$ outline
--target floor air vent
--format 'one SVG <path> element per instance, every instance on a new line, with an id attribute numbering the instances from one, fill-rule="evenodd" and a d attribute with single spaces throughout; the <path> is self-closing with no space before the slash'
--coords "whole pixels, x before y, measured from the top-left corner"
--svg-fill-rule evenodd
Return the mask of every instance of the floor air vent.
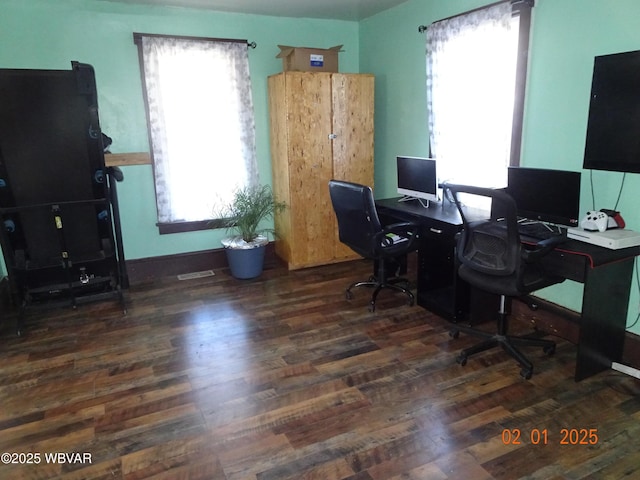
<path id="1" fill-rule="evenodd" d="M 206 270 L 204 271 L 194 272 L 183 274 L 178 275 L 178 280 L 188 280 L 207 277 L 213 276 L 216 274 L 211 270 Z"/>

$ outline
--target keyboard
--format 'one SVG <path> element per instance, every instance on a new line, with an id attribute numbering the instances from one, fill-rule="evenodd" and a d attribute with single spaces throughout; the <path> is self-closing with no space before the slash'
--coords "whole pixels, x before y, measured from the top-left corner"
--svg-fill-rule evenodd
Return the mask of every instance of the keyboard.
<path id="1" fill-rule="evenodd" d="M 519 223 L 518 228 L 519 234 L 522 236 L 534 238 L 538 240 L 543 240 L 554 237 L 561 236 L 567 237 L 567 228 L 552 225 L 548 225 L 541 222 L 527 222 L 525 223 Z"/>

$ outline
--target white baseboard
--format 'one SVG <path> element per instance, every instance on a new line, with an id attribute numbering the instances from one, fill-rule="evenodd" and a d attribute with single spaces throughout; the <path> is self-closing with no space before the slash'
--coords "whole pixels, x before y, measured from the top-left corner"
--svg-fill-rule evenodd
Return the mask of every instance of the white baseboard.
<path id="1" fill-rule="evenodd" d="M 634 377 L 640 379 L 640 370 L 615 362 L 612 362 L 611 368 L 614 370 L 621 372 Z"/>

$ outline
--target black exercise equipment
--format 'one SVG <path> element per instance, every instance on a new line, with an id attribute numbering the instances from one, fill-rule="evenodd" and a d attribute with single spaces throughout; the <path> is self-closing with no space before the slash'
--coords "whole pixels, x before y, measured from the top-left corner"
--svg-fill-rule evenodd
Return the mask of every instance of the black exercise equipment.
<path id="1" fill-rule="evenodd" d="M 122 289 L 128 287 L 115 182 L 123 180 L 122 171 L 105 165 L 104 152 L 111 140 L 100 130 L 95 75 L 93 66 L 73 61 L 70 71 L 54 70 L 0 69 L 0 240 L 14 301 L 21 306 L 17 329 L 18 334 L 23 334 L 25 310 L 30 306 L 66 303 L 76 306 L 80 302 L 115 296 L 126 311 Z"/>

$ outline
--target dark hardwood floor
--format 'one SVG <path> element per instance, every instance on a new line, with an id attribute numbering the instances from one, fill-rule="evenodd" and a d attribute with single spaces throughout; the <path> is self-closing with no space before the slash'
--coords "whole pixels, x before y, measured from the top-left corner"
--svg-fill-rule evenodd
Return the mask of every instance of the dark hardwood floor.
<path id="1" fill-rule="evenodd" d="M 558 337 L 557 353 L 550 358 L 541 351 L 527 350 L 536 368 L 532 380 L 521 379 L 516 363 L 498 349 L 472 358 L 464 368 L 454 361 L 458 350 L 478 340 L 470 337 L 449 338 L 446 321 L 418 307 L 408 307 L 402 295 L 383 291 L 375 313 L 366 310 L 370 290 L 358 290 L 350 303 L 344 299 L 344 289 L 350 281 L 369 276 L 370 264 L 361 261 L 289 272 L 282 267 L 268 268 L 260 279 L 240 282 L 219 269 L 214 277 L 184 281 L 171 278 L 135 285 L 127 292 L 128 314 L 123 316 L 118 303 L 113 301 L 29 313 L 25 337 L 14 336 L 15 317 L 4 318 L 0 335 L 0 446 L 2 479 L 297 479 L 605 479 L 640 478 L 640 388 L 634 379 L 609 371 L 578 383 L 573 381 L 576 346 Z"/>

